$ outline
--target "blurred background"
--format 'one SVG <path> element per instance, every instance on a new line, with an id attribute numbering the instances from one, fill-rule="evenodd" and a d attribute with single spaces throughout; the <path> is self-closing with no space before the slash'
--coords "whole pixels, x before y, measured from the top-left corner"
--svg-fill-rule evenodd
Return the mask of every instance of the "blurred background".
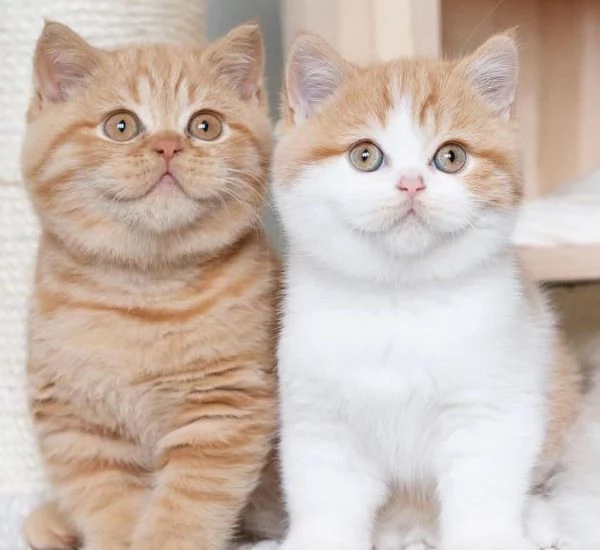
<path id="1" fill-rule="evenodd" d="M 19 152 L 31 82 L 31 53 L 45 17 L 65 22 L 95 45 L 108 47 L 134 41 L 176 41 L 213 40 L 244 20 L 257 19 L 263 28 L 267 51 L 267 74 L 273 118 L 276 119 L 282 70 L 287 45 L 303 29 L 324 35 L 345 57 L 364 63 L 400 56 L 455 56 L 473 49 L 494 32 L 517 26 L 521 45 L 522 71 L 516 113 L 522 128 L 525 169 L 526 201 L 514 239 L 525 264 L 537 280 L 554 287 L 554 296 L 568 316 L 565 322 L 585 362 L 600 360 L 600 343 L 595 335 L 600 324 L 600 293 L 595 281 L 600 280 L 600 80 L 600 2 L 596 0 L 52 0 L 0 0 L 0 317 L 0 550 L 21 549 L 18 534 L 22 517 L 44 493 L 45 486 L 30 431 L 24 396 L 25 320 L 37 231 L 20 178 Z M 273 216 L 268 210 L 264 220 L 276 244 L 281 241 Z"/>

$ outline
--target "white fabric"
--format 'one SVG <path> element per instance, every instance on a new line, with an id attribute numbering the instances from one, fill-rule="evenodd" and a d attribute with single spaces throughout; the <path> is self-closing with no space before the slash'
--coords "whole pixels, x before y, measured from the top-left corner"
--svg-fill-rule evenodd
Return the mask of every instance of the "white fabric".
<path id="1" fill-rule="evenodd" d="M 27 303 L 37 236 L 36 225 L 20 180 L 19 157 L 20 142 L 24 127 L 24 116 L 30 95 L 32 50 L 43 25 L 43 17 L 66 23 L 97 46 L 108 47 L 134 41 L 200 41 L 203 34 L 204 0 L 0 0 L 0 194 L 0 550 L 19 550 L 23 548 L 19 535 L 22 518 L 45 490 L 41 466 L 36 454 L 24 395 L 25 327 Z"/>
<path id="2" fill-rule="evenodd" d="M 562 185 L 551 194 L 526 203 L 523 207 L 513 241 L 518 245 L 548 247 L 559 245 L 600 245 L 600 224 L 598 220 L 600 216 L 600 170 L 597 170 Z"/>

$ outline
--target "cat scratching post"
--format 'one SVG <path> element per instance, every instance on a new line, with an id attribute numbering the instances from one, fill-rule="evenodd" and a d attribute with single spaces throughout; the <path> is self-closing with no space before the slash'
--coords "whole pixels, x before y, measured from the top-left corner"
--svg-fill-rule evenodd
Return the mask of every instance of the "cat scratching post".
<path id="1" fill-rule="evenodd" d="M 43 17 L 66 23 L 96 46 L 109 47 L 129 42 L 154 41 L 201 41 L 203 33 L 204 0 L 4 0 L 0 0 L 0 49 L 3 58 L 0 64 L 0 550 L 17 550 L 23 548 L 19 535 L 22 519 L 45 492 L 43 472 L 37 456 L 25 399 L 26 319 L 28 297 L 37 239 L 37 227 L 20 179 L 19 157 L 25 114 L 31 91 L 31 59 L 34 45 L 43 25 Z"/>

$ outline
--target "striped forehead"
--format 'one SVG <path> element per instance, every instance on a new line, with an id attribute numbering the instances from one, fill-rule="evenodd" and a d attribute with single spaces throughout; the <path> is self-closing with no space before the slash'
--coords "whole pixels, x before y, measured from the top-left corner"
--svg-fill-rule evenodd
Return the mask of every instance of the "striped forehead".
<path id="1" fill-rule="evenodd" d="M 150 131 L 165 130 L 180 130 L 192 114 L 197 110 L 206 107 L 207 87 L 199 84 L 197 74 L 199 67 L 194 67 L 177 59 L 176 55 L 171 55 L 171 63 L 165 62 L 170 58 L 155 60 L 153 64 L 143 59 L 139 59 L 134 71 L 129 74 L 123 81 L 116 82 L 115 91 L 125 109 L 135 112 Z"/>

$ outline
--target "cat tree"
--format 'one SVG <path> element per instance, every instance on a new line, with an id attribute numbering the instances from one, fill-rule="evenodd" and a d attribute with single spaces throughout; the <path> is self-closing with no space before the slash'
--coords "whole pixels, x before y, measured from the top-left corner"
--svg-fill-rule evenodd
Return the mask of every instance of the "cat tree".
<path id="1" fill-rule="evenodd" d="M 26 352 L 25 329 L 28 296 L 37 238 L 37 228 L 20 179 L 19 152 L 31 82 L 31 58 L 35 42 L 42 28 L 44 18 L 55 19 L 70 25 L 97 46 L 109 47 L 128 42 L 150 40 L 157 41 L 201 41 L 203 33 L 204 0 L 53 0 L 0 0 L 0 49 L 3 58 L 0 64 L 0 230 L 0 550 L 19 550 L 23 548 L 19 534 L 23 517 L 44 492 L 43 472 L 37 457 L 26 406 L 24 369 Z"/>
<path id="2" fill-rule="evenodd" d="M 597 60 L 600 49 L 600 2 L 593 0 L 548 1 L 542 0 L 361 0 L 284 0 L 284 24 L 287 43 L 302 29 L 322 34 L 348 58 L 361 62 L 404 56 L 455 56 L 472 50 L 494 33 L 517 26 L 521 49 L 521 74 L 516 113 L 521 125 L 525 160 L 526 197 L 531 202 L 525 209 L 515 238 L 524 261 L 535 277 L 543 281 L 571 281 L 600 279 L 600 241 L 596 227 L 600 224 L 600 172 L 595 175 L 589 173 L 599 166 L 600 116 L 597 99 L 600 95 L 600 71 Z M 561 183 L 587 174 L 585 181 L 553 193 Z"/>

